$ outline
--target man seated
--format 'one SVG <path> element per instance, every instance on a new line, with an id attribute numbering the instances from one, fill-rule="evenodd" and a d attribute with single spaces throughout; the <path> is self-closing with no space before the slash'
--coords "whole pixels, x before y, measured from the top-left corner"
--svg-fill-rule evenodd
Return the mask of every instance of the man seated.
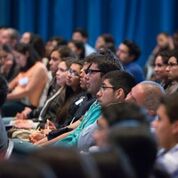
<path id="1" fill-rule="evenodd" d="M 136 84 L 135 81 L 135 80 L 129 73 L 122 71 L 112 71 L 103 76 L 102 81 L 102 83 L 100 89 L 97 94 L 97 99 L 101 106 L 107 106 L 111 104 L 111 103 L 115 103 L 119 102 L 120 103 L 124 102 L 125 98 L 130 91 L 132 87 Z M 83 151 L 88 151 L 88 150 L 91 146 L 95 145 L 95 142 L 93 136 L 94 133 L 98 127 L 98 122 L 101 122 L 102 118 L 101 116 L 98 120 L 88 127 L 83 130 L 80 135 L 78 141 L 78 148 Z"/>
<path id="2" fill-rule="evenodd" d="M 89 67 L 85 70 L 86 74 L 87 92 L 91 94 L 93 98 L 96 98 L 96 94 L 98 91 L 101 85 L 102 77 L 103 75 L 110 71 L 118 70 L 122 70 L 124 68 L 117 61 L 117 64 L 113 54 L 110 54 L 106 55 L 102 53 L 94 53 L 87 57 L 87 61 L 90 63 Z M 77 141 L 80 134 L 82 130 L 90 125 L 96 121 L 99 117 L 101 112 L 100 109 L 100 105 L 96 100 L 90 107 L 80 120 L 73 123 L 73 124 L 69 125 L 69 127 L 74 129 L 74 130 L 70 132 L 70 131 L 55 138 L 49 141 L 48 142 L 46 137 L 42 140 L 35 144 L 46 145 L 52 144 L 55 145 L 62 144 L 73 145 L 77 145 Z M 28 148 L 26 146 L 27 143 L 22 144 L 22 142 L 18 140 L 15 143 L 15 148 L 16 148 L 22 151 L 27 150 L 29 147 L 31 148 L 35 146 L 31 144 L 28 144 Z M 23 148 L 24 145 L 27 149 Z"/>
<path id="3" fill-rule="evenodd" d="M 178 177 L 178 158 L 177 160 L 178 154 L 178 101 L 178 93 L 176 93 L 169 96 L 166 96 L 162 98 L 158 109 L 157 111 L 158 119 L 154 121 L 152 125 L 155 129 L 155 133 L 158 140 L 158 142 L 161 148 L 159 152 L 157 157 L 157 161 L 162 164 L 171 175 L 171 177 L 175 177 L 174 178 Z"/>
<path id="4" fill-rule="evenodd" d="M 144 74 L 142 69 L 137 63 L 138 58 L 139 58 L 141 53 L 140 49 L 138 45 L 132 41 L 128 40 L 124 40 L 119 46 L 116 53 L 118 57 L 122 63 L 126 71 L 132 74 L 135 78 L 137 83 L 138 83 L 144 80 Z"/>
<path id="5" fill-rule="evenodd" d="M 126 101 L 135 103 L 141 107 L 143 107 L 148 115 L 149 115 L 149 121 L 151 121 L 155 119 L 156 115 L 156 111 L 159 105 L 160 99 L 165 93 L 165 92 L 162 86 L 159 84 L 155 82 L 151 81 L 144 81 L 140 83 L 139 83 L 134 87 L 132 89 L 128 95 L 127 94 Z"/>

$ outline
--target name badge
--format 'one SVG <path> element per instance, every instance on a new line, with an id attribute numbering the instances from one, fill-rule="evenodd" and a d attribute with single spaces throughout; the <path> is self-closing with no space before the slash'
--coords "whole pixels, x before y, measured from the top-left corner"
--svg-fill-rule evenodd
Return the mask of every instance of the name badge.
<path id="1" fill-rule="evenodd" d="M 24 77 L 19 80 L 19 85 L 23 86 L 28 84 L 29 80 L 28 77 Z"/>

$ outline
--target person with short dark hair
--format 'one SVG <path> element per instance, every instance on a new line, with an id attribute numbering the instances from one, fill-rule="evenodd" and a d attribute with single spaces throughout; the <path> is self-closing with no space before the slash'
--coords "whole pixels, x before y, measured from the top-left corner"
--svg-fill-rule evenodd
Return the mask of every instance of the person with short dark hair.
<path id="1" fill-rule="evenodd" d="M 99 152 L 95 152 L 91 154 L 90 154 L 96 163 L 96 165 L 99 171 L 101 177 L 104 178 L 135 178 L 135 173 L 131 164 L 130 165 L 130 161 L 127 156 L 121 149 L 117 148 L 112 148 L 108 150 L 103 150 Z"/>
<path id="2" fill-rule="evenodd" d="M 111 128 L 109 135 L 109 139 L 111 143 L 113 145 L 121 147 L 125 153 L 126 153 L 129 158 L 134 169 L 137 177 L 140 178 L 149 178 L 151 174 L 156 158 L 157 148 L 156 142 L 148 126 L 134 119 L 129 119 L 131 120 L 127 120 L 119 122 Z"/>
<path id="3" fill-rule="evenodd" d="M 67 45 L 68 45 L 68 46 L 76 55 L 80 60 L 83 60 L 85 57 L 85 47 L 83 42 L 81 41 L 76 40 L 72 40 L 70 41 L 69 41 Z"/>
<path id="4" fill-rule="evenodd" d="M 94 137 L 96 141 L 98 147 L 93 147 L 90 151 L 95 152 L 97 151 L 108 150 L 112 147 L 115 146 L 120 148 L 120 146 L 129 158 L 136 174 L 136 177 L 142 178 L 143 177 L 147 177 L 151 172 L 156 155 L 156 144 L 150 131 L 148 121 L 147 121 L 145 112 L 137 105 L 133 103 L 123 102 L 121 103 L 113 103 L 109 105 L 102 107 L 102 116 L 100 120 L 98 120 L 98 130 L 94 133 Z"/>
<path id="5" fill-rule="evenodd" d="M 101 85 L 99 90 L 97 93 L 97 100 L 100 104 L 102 106 L 106 106 L 112 103 L 122 102 L 124 101 L 126 96 L 131 89 L 135 84 L 135 81 L 133 77 L 128 73 L 124 71 L 119 71 L 115 70 L 117 71 L 112 71 L 107 73 L 103 76 Z M 98 123 L 102 118 L 101 116 L 99 119 L 89 126 L 84 129 L 81 133 L 79 137 L 77 145 L 80 150 L 84 151 L 88 151 L 88 149 L 92 146 L 96 144 L 94 139 L 93 136 L 94 132 L 96 131 L 98 127 Z"/>
<path id="6" fill-rule="evenodd" d="M 85 57 L 89 55 L 94 52 L 96 52 L 94 51 L 96 50 L 87 43 L 88 38 L 88 34 L 87 33 L 84 29 L 80 28 L 76 28 L 73 32 L 72 36 L 72 40 L 75 40 L 83 42 L 85 47 Z"/>
<path id="7" fill-rule="evenodd" d="M 95 48 L 98 49 L 102 48 L 106 48 L 110 49 L 114 54 L 116 51 L 115 46 L 115 42 L 113 36 L 110 34 L 104 33 L 106 34 L 103 34 L 98 37 L 96 41 Z"/>
<path id="8" fill-rule="evenodd" d="M 47 147 L 49 148 L 44 148 L 40 150 L 37 150 L 29 155 L 29 157 L 34 159 L 38 161 L 41 161 L 49 166 L 54 172 L 57 176 L 59 178 L 69 178 L 73 177 L 78 178 L 98 178 L 98 172 L 93 160 L 88 156 L 82 155 L 76 149 L 72 148 L 68 148 L 60 147 L 56 148 L 52 147 Z"/>
<path id="9" fill-rule="evenodd" d="M 137 83 L 138 83 L 144 80 L 144 74 L 142 69 L 136 62 L 140 56 L 141 52 L 139 46 L 135 43 L 132 41 L 128 40 L 124 40 L 119 46 L 116 53 L 118 57 L 123 64 L 127 72 L 131 73 L 135 78 Z"/>
<path id="10" fill-rule="evenodd" d="M 148 122 L 146 118 L 146 114 L 144 112 L 140 107 L 133 103 L 129 103 L 124 101 L 125 102 L 116 103 L 112 103 L 108 105 L 104 106 L 102 106 L 102 116 L 98 121 L 98 128 L 93 135 L 97 146 L 98 146 L 99 149 L 108 148 L 110 145 L 108 138 L 108 132 L 112 126 L 116 125 L 118 123 L 132 120 L 136 120 L 133 122 L 137 122 L 146 126 L 149 126 Z"/>
<path id="11" fill-rule="evenodd" d="M 157 161 L 163 164 L 168 172 L 170 173 L 173 178 L 174 178 L 178 177 L 178 159 L 177 161 L 178 153 L 178 101 L 178 93 L 174 93 L 174 94 L 161 98 L 160 104 L 158 109 L 157 111 L 158 119 L 153 122 L 152 125 L 155 130 L 156 137 L 161 148 L 158 154 Z"/>
<path id="12" fill-rule="evenodd" d="M 110 71 L 119 70 L 123 68 L 120 65 L 120 69 L 118 69 L 118 65 L 115 65 L 117 64 L 112 61 L 114 61 L 112 55 L 111 55 L 109 59 L 109 56 L 102 55 L 98 53 L 93 53 L 86 58 L 86 61 L 90 63 L 89 67 L 87 68 L 86 73 L 87 91 L 94 97 L 96 97 L 96 93 L 97 93 L 100 87 L 102 78 L 103 75 Z M 60 144 L 66 144 L 72 146 L 76 146 L 80 134 L 82 130 L 90 125 L 96 121 L 99 117 L 101 113 L 100 109 L 100 105 L 96 100 L 90 107 L 86 113 L 84 114 L 81 122 L 77 128 L 71 132 L 61 135 L 57 138 L 54 139 L 49 142 L 48 143 L 48 144 L 53 143 L 53 145 L 57 146 Z"/>
<path id="13" fill-rule="evenodd" d="M 53 171 L 52 170 L 48 165 L 34 159 L 24 159 L 16 158 L 14 159 L 1 161 L 0 164 L 0 178 L 38 178 L 57 178 Z"/>

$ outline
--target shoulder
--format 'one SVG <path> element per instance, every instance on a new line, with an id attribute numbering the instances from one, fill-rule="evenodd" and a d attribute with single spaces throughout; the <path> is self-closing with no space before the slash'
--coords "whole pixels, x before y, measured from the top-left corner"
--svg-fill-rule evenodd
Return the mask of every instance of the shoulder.
<path id="1" fill-rule="evenodd" d="M 36 62 L 34 66 L 32 67 L 44 70 L 47 70 L 45 65 L 41 62 Z"/>
<path id="2" fill-rule="evenodd" d="M 39 74 L 40 73 L 42 73 L 48 75 L 48 72 L 46 66 L 41 62 L 36 62 L 34 66 L 30 69 L 32 69 L 31 72 L 32 70 L 34 74 L 35 72 Z"/>
<path id="3" fill-rule="evenodd" d="M 163 155 L 158 158 L 158 162 L 159 162 L 164 165 L 168 172 L 172 174 L 173 173 L 176 171 L 178 171 L 178 158 L 177 160 L 178 154 L 178 148 L 177 146 L 175 147 Z"/>

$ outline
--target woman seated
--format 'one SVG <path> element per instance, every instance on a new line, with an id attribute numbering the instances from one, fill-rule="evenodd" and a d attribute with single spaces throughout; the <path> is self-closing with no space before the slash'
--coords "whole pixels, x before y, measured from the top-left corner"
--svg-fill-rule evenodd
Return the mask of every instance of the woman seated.
<path id="1" fill-rule="evenodd" d="M 1 60 L 0 65 L 0 74 L 2 74 L 8 82 L 12 81 L 17 75 L 19 73 L 19 69 L 18 65 L 16 65 L 15 59 L 13 53 L 12 55 L 12 50 L 9 46 L 5 45 L 3 45 L 2 47 L 1 45 L 0 52 L 0 56 Z"/>
<path id="2" fill-rule="evenodd" d="M 6 103 L 3 105 L 2 110 L 2 116 L 5 117 L 11 117 L 15 116 L 17 112 L 21 112 L 26 106 L 33 108 L 38 106 L 40 98 L 44 88 L 45 88 L 46 84 L 48 81 L 48 73 L 46 67 L 42 63 L 37 60 L 38 58 L 36 54 L 35 56 L 35 51 L 33 51 L 29 45 L 20 43 L 15 46 L 14 56 L 15 54 L 17 64 L 20 66 L 20 72 L 15 79 L 12 80 L 9 84 L 9 94 L 8 94 Z"/>
<path id="3" fill-rule="evenodd" d="M 44 106 L 40 115 L 42 120 L 40 125 L 42 127 L 44 123 L 44 129 L 34 131 L 36 130 L 24 131 L 29 133 L 32 132 L 34 137 L 42 138 L 52 130 L 56 130 L 56 128 L 59 128 L 69 122 L 71 122 L 73 114 L 75 113 L 78 108 L 78 104 L 76 105 L 75 99 L 81 91 L 80 84 L 80 72 L 82 67 L 82 63 L 79 61 L 69 60 L 67 61 L 63 61 L 59 63 L 58 68 L 56 75 L 57 82 L 61 87 L 56 94 L 49 99 L 49 102 L 47 101 Z M 18 128 L 32 129 L 33 124 L 32 122 L 28 120 L 19 119 L 15 121 L 14 125 L 17 129 Z M 56 117 L 54 118 L 48 118 L 48 113 L 50 112 L 55 112 Z M 16 137 L 20 138 L 19 136 L 19 132 L 17 132 L 18 136 L 13 134 L 12 137 Z M 58 108 L 55 106 L 57 101 L 60 101 L 60 105 L 58 105 L 57 104 Z M 25 139 L 23 137 L 23 141 L 24 140 L 28 140 L 28 136 L 26 137 L 25 135 Z M 68 71 L 67 70 L 69 66 L 67 66 L 71 63 L 72 63 Z M 48 119 L 47 121 L 46 123 L 46 119 Z M 24 132 L 23 129 L 22 132 Z"/>

